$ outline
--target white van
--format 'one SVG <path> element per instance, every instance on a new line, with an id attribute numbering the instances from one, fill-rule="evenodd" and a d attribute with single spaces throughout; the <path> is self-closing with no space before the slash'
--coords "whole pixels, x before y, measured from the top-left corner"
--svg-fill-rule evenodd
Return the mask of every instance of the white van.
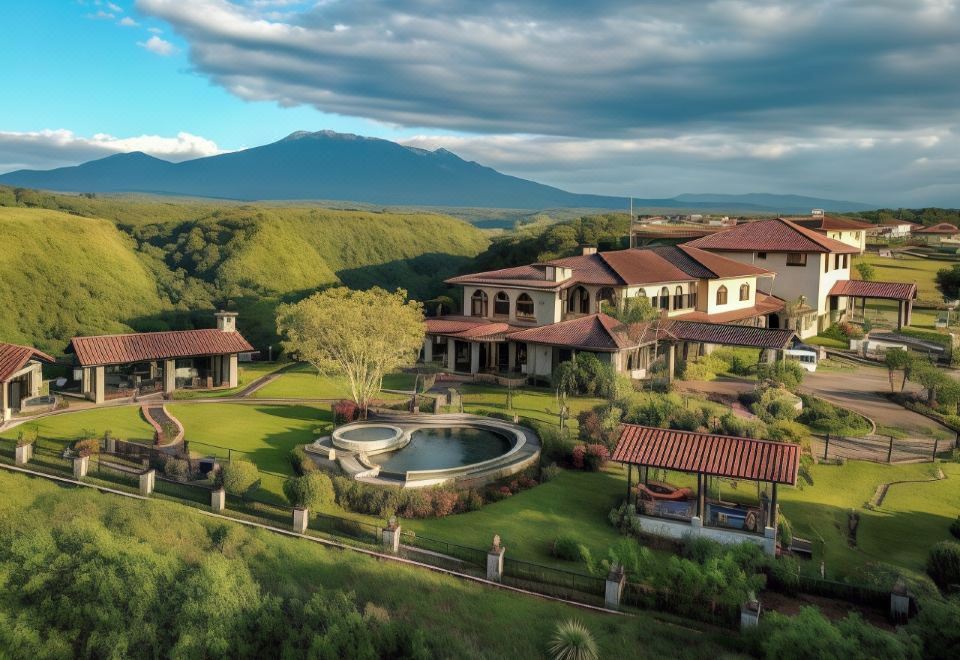
<path id="1" fill-rule="evenodd" d="M 815 372 L 817 367 L 818 355 L 816 351 L 799 344 L 797 347 L 785 350 L 784 352 L 788 359 L 792 359 L 798 361 L 801 367 L 810 372 Z"/>

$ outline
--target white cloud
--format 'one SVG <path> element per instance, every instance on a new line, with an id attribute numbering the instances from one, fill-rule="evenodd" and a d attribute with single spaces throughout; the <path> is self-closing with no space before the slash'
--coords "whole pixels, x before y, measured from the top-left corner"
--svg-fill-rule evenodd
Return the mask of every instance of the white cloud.
<path id="1" fill-rule="evenodd" d="M 107 2 L 106 5 L 110 11 L 114 12 L 119 14 L 124 12 L 123 8 L 111 2 Z"/>
<path id="2" fill-rule="evenodd" d="M 0 172 L 22 169 L 46 169 L 76 164 L 118 153 L 141 151 L 157 157 L 175 162 L 223 153 L 214 141 L 185 132 L 180 132 L 174 137 L 144 135 L 122 138 L 103 133 L 96 134 L 91 137 L 78 136 L 70 130 L 59 129 L 30 132 L 0 132 Z"/>
<path id="3" fill-rule="evenodd" d="M 172 54 L 176 51 L 176 47 L 170 42 L 161 38 L 157 35 L 153 35 L 145 42 L 137 42 L 137 45 L 149 51 L 161 56 L 168 56 Z"/>
<path id="4" fill-rule="evenodd" d="M 161 28 L 153 27 L 148 27 L 147 30 L 152 33 L 154 34 L 158 34 L 158 35 L 163 33 L 163 31 Z"/>
<path id="5" fill-rule="evenodd" d="M 126 27 L 138 27 L 139 23 L 130 17 L 129 16 L 125 16 L 118 21 L 118 25 Z"/>

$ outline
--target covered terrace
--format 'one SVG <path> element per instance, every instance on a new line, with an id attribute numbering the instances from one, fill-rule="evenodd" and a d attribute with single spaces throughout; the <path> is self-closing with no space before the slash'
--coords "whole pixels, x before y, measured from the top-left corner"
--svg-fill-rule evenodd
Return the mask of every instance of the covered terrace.
<path id="1" fill-rule="evenodd" d="M 767 361 L 775 360 L 778 352 L 782 353 L 796 341 L 796 334 L 790 329 L 772 329 L 745 325 L 679 320 L 668 321 L 661 329 L 663 339 L 670 342 L 667 356 L 668 364 L 668 376 L 672 381 L 675 376 L 676 353 L 678 349 L 683 360 L 710 352 L 714 346 L 729 346 L 758 349 L 758 362 L 763 355 Z"/>
<path id="2" fill-rule="evenodd" d="M 689 536 L 709 538 L 724 543 L 751 542 L 761 546 L 770 554 L 775 554 L 778 522 L 778 485 L 795 485 L 799 466 L 800 447 L 795 444 L 694 432 L 679 431 L 636 425 L 624 425 L 612 459 L 628 466 L 627 502 L 635 505 L 642 529 L 652 534 L 673 538 Z M 672 484 L 663 479 L 651 479 L 651 470 L 692 476 L 691 485 Z M 745 502 L 745 489 L 737 490 L 739 481 L 756 482 L 758 496 L 751 502 Z M 719 496 L 722 481 L 730 484 L 729 491 L 738 495 L 724 499 Z M 634 484 L 633 466 L 639 467 L 638 481 Z"/>
<path id="3" fill-rule="evenodd" d="M 54 363 L 54 358 L 49 355 L 31 347 L 5 343 L 0 343 L 0 426 L 14 414 L 22 411 L 25 402 L 40 395 L 43 382 L 41 362 Z"/>
<path id="4" fill-rule="evenodd" d="M 837 302 L 840 297 L 848 297 L 854 304 L 850 306 L 853 310 L 853 320 L 864 320 L 867 299 L 890 300 L 897 302 L 897 329 L 911 325 L 913 300 L 917 298 L 917 285 L 913 283 L 885 282 L 853 280 L 840 280 L 834 284 L 828 295 L 831 300 L 830 308 L 831 312 L 831 322 L 838 322 L 842 313 Z M 861 299 L 860 313 L 857 315 L 856 298 Z"/>

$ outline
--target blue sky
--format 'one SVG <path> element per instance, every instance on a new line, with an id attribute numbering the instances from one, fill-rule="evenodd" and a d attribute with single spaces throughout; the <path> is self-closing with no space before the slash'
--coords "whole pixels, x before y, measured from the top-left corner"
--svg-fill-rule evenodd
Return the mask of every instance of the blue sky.
<path id="1" fill-rule="evenodd" d="M 442 147 L 503 171 L 577 191 L 655 197 L 691 192 L 788 192 L 894 205 L 960 205 L 960 11 L 955 0 L 688 0 L 682 3 L 647 0 L 494 0 L 482 3 L 466 0 L 118 0 L 7 0 L 0 28 L 5 97 L 0 107 L 0 170 L 59 167 L 122 151 L 142 150 L 173 161 L 262 144 L 299 130 L 329 129 L 382 137 L 425 148 Z"/>

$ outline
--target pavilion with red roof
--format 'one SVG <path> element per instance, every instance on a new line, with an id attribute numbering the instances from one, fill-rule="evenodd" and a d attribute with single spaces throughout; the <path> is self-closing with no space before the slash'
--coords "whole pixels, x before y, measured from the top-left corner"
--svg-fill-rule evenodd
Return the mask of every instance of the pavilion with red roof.
<path id="1" fill-rule="evenodd" d="M 0 342 L 0 425 L 9 420 L 13 414 L 20 411 L 25 401 L 40 394 L 43 381 L 41 363 L 54 363 L 53 357 L 32 347 Z"/>

